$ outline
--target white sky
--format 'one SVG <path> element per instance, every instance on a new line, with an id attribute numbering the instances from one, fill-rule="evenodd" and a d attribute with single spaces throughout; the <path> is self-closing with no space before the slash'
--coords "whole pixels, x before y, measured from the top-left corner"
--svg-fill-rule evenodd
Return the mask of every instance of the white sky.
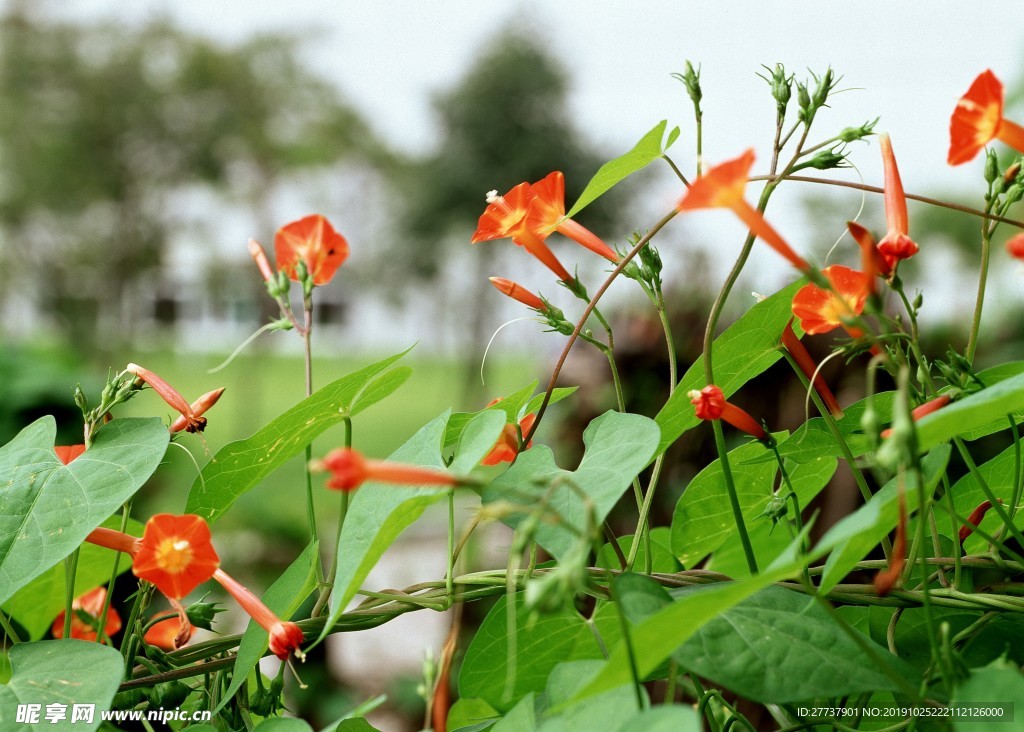
<path id="1" fill-rule="evenodd" d="M 979 72 L 990 67 L 1010 86 L 1019 86 L 1024 65 L 1020 3 L 1015 0 L 1000 0 L 973 7 L 948 0 L 900 3 L 876 0 L 842 3 L 802 0 L 612 1 L 468 0 L 376 2 L 231 0 L 82 0 L 49 8 L 68 18 L 113 19 L 131 23 L 166 14 L 187 28 L 235 43 L 257 32 L 288 32 L 307 39 L 302 54 L 317 72 L 336 83 L 392 145 L 409 152 L 424 152 L 438 138 L 430 104 L 431 94 L 455 84 L 490 38 L 511 24 L 534 29 L 567 69 L 572 81 L 571 107 L 582 132 L 611 157 L 625 151 L 661 118 L 684 128 L 673 155 L 686 172 L 694 167 L 691 108 L 680 83 L 669 77 L 689 59 L 702 67 L 705 119 L 705 158 L 714 164 L 752 146 L 758 149 L 762 168 L 773 127 L 774 109 L 763 81 L 755 76 L 761 65 L 780 62 L 800 76 L 831 66 L 844 76 L 831 110 L 820 113 L 815 127 L 820 138 L 880 115 L 879 130 L 890 132 L 907 191 L 960 190 L 965 203 L 980 199 L 980 159 L 959 168 L 947 167 L 948 119 L 956 101 Z M 800 248 L 823 252 L 842 230 L 842 221 L 826 232 L 809 231 L 796 206 L 786 206 L 808 187 L 799 185 L 773 205 L 768 217 Z M 856 145 L 854 159 L 867 183 L 880 183 L 882 170 L 876 146 Z M 650 211 L 663 212 L 679 192 L 666 174 L 666 192 Z M 942 295 L 948 315 L 969 302 L 951 291 Z M 661 214 L 653 213 L 634 224 L 647 227 Z M 851 219 L 861 204 L 859 195 L 850 199 Z M 880 201 L 867 200 L 877 219 Z M 853 170 L 836 174 L 856 181 Z"/>

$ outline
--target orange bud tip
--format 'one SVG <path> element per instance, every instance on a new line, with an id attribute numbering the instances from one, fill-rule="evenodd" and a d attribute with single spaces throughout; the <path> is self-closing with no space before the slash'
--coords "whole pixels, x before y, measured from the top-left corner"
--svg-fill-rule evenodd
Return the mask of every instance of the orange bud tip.
<path id="1" fill-rule="evenodd" d="M 1006 250 L 1011 256 L 1017 259 L 1024 260 L 1024 232 L 1021 232 L 1010 238 L 1006 244 Z"/>
<path id="2" fill-rule="evenodd" d="M 249 254 L 257 265 L 262 277 L 265 281 L 269 281 L 274 278 L 274 273 L 267 258 L 266 254 L 261 244 L 254 239 L 249 239 L 248 244 Z"/>
<path id="3" fill-rule="evenodd" d="M 504 278 L 496 277 L 491 277 L 489 280 L 495 288 L 507 296 L 531 308 L 540 312 L 547 310 L 546 306 L 542 300 L 532 292 L 512 281 Z"/>

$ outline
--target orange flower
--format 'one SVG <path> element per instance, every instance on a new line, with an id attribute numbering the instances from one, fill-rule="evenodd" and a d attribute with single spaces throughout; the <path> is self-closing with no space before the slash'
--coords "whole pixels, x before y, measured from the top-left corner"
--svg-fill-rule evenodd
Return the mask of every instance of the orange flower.
<path id="1" fill-rule="evenodd" d="M 73 600 L 72 607 L 73 612 L 71 622 L 71 638 L 89 641 L 97 640 L 97 629 L 99 620 L 107 595 L 106 588 L 101 586 L 82 594 Z M 108 610 L 103 635 L 106 640 L 120 630 L 122 626 L 122 620 L 114 607 L 110 606 Z M 57 617 L 51 629 L 53 636 L 58 639 L 63 638 L 63 629 L 65 621 L 65 614 L 63 610 Z M 88 622 L 80 616 L 79 611 L 89 616 L 91 622 Z"/>
<path id="2" fill-rule="evenodd" d="M 1012 256 L 1018 259 L 1024 260 L 1024 232 L 1021 232 L 1010 238 L 1006 243 L 1007 252 Z"/>
<path id="3" fill-rule="evenodd" d="M 520 421 L 518 431 L 512 422 L 505 425 L 502 432 L 491 451 L 481 460 L 481 465 L 490 466 L 499 464 L 503 462 L 513 462 L 519 453 L 520 435 L 528 435 L 536 419 L 536 414 L 528 414 Z M 494 400 L 488 406 L 495 404 L 498 400 Z M 532 442 L 526 446 L 527 450 L 531 446 Z"/>
<path id="4" fill-rule="evenodd" d="M 338 267 L 346 260 L 349 254 L 349 247 L 346 239 L 335 230 L 327 219 L 320 214 L 308 216 L 288 224 L 278 230 L 275 235 L 274 246 L 278 270 L 284 271 L 292 281 L 298 281 L 296 267 L 299 261 L 303 261 L 315 285 L 323 285 L 330 281 Z"/>
<path id="5" fill-rule="evenodd" d="M 545 243 L 546 234 L 542 235 L 528 226 L 526 218 L 534 197 L 532 184 L 524 182 L 516 186 L 503 196 L 498 196 L 496 191 L 490 191 L 486 198 L 488 205 L 478 222 L 478 227 L 471 240 L 474 244 L 479 242 L 511 237 L 514 243 L 522 247 L 544 264 L 562 281 L 568 283 L 574 279 L 559 261 Z"/>
<path id="6" fill-rule="evenodd" d="M 976 78 L 967 92 L 958 102 L 950 120 L 950 148 L 947 161 L 951 165 L 957 165 L 970 161 L 977 153 L 994 139 L 998 139 L 1019 151 L 1024 153 L 1024 127 L 1003 118 L 1003 86 L 991 70 L 987 70 Z"/>
<path id="7" fill-rule="evenodd" d="M 556 171 L 531 186 L 533 197 L 528 207 L 525 219 L 525 226 L 545 239 L 553 230 L 560 233 L 608 260 L 616 264 L 621 260 L 620 256 L 589 230 L 571 219 L 565 218 L 564 188 L 564 176 L 562 172 Z"/>
<path id="8" fill-rule="evenodd" d="M 727 401 L 722 390 L 715 385 L 709 385 L 700 390 L 691 390 L 688 394 L 692 403 L 695 407 L 695 413 L 698 418 L 705 420 L 721 419 L 733 426 L 760 440 L 767 439 L 767 433 L 763 428 L 749 413 Z"/>
<path id="9" fill-rule="evenodd" d="M 211 543 L 210 530 L 205 520 L 198 516 L 190 514 L 184 515 L 158 514 L 149 519 L 133 560 L 133 573 L 139 578 L 152 582 L 164 595 L 176 600 L 188 595 L 195 587 L 209 579 L 219 565 L 219 558 Z"/>
<path id="10" fill-rule="evenodd" d="M 164 400 L 170 406 L 181 414 L 185 421 L 184 429 L 189 432 L 203 432 L 207 423 L 206 418 L 196 414 L 181 394 L 160 377 L 154 373 L 134 363 L 129 363 L 126 367 L 126 371 L 133 374 L 153 388 Z"/>
<path id="11" fill-rule="evenodd" d="M 155 624 L 148 629 L 144 636 L 144 642 L 166 651 L 172 651 L 182 647 L 189 641 L 195 629 L 189 622 L 183 626 L 179 617 L 170 617 Z"/>
<path id="12" fill-rule="evenodd" d="M 821 271 L 832 286 L 832 290 L 825 290 L 813 284 L 806 285 L 797 292 L 792 304 L 792 312 L 800 320 L 802 329 L 808 334 L 820 334 L 829 332 L 838 327 L 844 327 L 851 336 L 858 337 L 863 334 L 857 329 L 848 327 L 842 322 L 843 318 L 861 314 L 871 286 L 871 279 L 865 274 L 841 265 L 833 265 Z"/>
<path id="13" fill-rule="evenodd" d="M 492 277 L 488 279 L 498 290 L 509 297 L 518 301 L 535 310 L 542 312 L 548 309 L 541 299 L 533 293 L 516 283 L 507 279 L 498 277 Z"/>
<path id="14" fill-rule="evenodd" d="M 817 366 L 804 345 L 796 335 L 792 327 L 793 318 L 787 322 L 782 334 L 781 341 L 796 363 L 817 392 L 832 415 L 837 419 L 843 418 L 843 411 L 830 389 L 821 376 Z"/>
<path id="15" fill-rule="evenodd" d="M 423 485 L 456 486 L 459 482 L 455 475 L 435 469 L 365 458 L 358 452 L 350 448 L 338 448 L 328 453 L 323 460 L 313 461 L 309 467 L 315 471 L 327 470 L 333 474 L 327 484 L 328 488 L 346 491 L 354 490 L 365 482 L 370 481 L 409 485 Z"/>
<path id="16" fill-rule="evenodd" d="M 66 465 L 68 464 L 82 454 L 83 454 L 86 448 L 84 444 L 76 444 L 78 445 L 64 446 L 55 446 L 54 450 L 59 460 Z"/>
<path id="17" fill-rule="evenodd" d="M 884 196 L 885 210 L 888 227 L 887 235 L 878 243 L 878 249 L 891 270 L 901 260 L 909 258 L 918 252 L 919 246 L 908 236 L 909 228 L 906 198 L 888 134 L 881 134 L 880 141 L 885 177 Z"/>
<path id="18" fill-rule="evenodd" d="M 768 223 L 760 212 L 749 204 L 744 198 L 745 188 L 751 167 L 754 161 L 754 151 L 750 148 L 741 156 L 710 169 L 701 177 L 694 181 L 676 208 L 681 211 L 709 208 L 728 208 L 736 214 L 752 233 L 764 241 L 800 271 L 806 271 L 810 267 Z"/>
<path id="19" fill-rule="evenodd" d="M 194 418 L 199 418 L 218 401 L 226 388 L 223 387 L 207 393 L 203 395 L 189 406 Z M 175 420 L 169 427 L 169 432 L 173 434 L 184 430 L 192 432 L 196 431 L 194 428 L 190 429 L 189 418 L 183 415 Z"/>
<path id="20" fill-rule="evenodd" d="M 222 570 L 216 569 L 212 577 L 223 586 L 249 615 L 262 627 L 269 632 L 269 648 L 280 660 L 286 660 L 293 652 L 299 660 L 304 660 L 305 654 L 299 649 L 304 640 L 304 634 L 297 624 L 283 621 L 247 588 Z"/>

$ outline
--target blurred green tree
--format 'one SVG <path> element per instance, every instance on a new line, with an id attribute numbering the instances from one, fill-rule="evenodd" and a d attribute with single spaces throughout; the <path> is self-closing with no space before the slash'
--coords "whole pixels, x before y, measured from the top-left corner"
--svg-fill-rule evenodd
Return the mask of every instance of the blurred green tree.
<path id="1" fill-rule="evenodd" d="M 268 197 L 285 174 L 355 156 L 374 163 L 389 156 L 355 112 L 341 100 L 338 90 L 310 73 L 295 57 L 296 38 L 260 37 L 234 47 L 187 33 L 164 21 L 139 27 L 78 25 L 37 17 L 34 6 L 16 2 L 0 21 L 0 258 L 4 296 L 30 299 L 38 312 L 51 317 L 70 343 L 88 351 L 98 319 L 115 325 L 122 336 L 130 335 L 132 306 L 125 298 L 160 264 L 185 208 L 171 197 L 200 187 L 230 194 L 225 199 L 248 207 L 264 230 L 273 230 L 275 222 L 265 221 Z"/>
<path id="2" fill-rule="evenodd" d="M 467 247 L 477 221 L 485 207 L 484 194 L 491 188 L 503 193 L 522 181 L 537 181 L 556 169 L 565 173 L 567 206 L 573 201 L 606 158 L 594 150 L 573 123 L 568 105 L 569 81 L 565 72 L 534 36 L 518 30 L 505 33 L 489 42 L 468 73 L 451 89 L 437 95 L 434 104 L 440 125 L 440 142 L 432 153 L 409 165 L 402 179 L 404 209 L 400 218 L 402 237 L 390 257 L 389 268 L 402 267 L 406 276 L 432 281 L 445 265 L 449 247 Z M 503 246 L 496 243 L 476 247 L 473 271 L 467 273 L 452 305 L 470 313 L 465 342 L 467 402 L 480 399 L 471 386 L 479 381 L 471 376 L 480 363 L 488 308 L 476 306 L 490 296 L 487 276 L 501 273 L 492 270 Z M 606 231 L 615 220 L 621 205 L 614 191 L 587 209 L 579 220 L 594 231 Z M 573 258 L 566 258 L 566 265 L 571 271 Z M 553 284 L 541 289 L 551 294 Z"/>

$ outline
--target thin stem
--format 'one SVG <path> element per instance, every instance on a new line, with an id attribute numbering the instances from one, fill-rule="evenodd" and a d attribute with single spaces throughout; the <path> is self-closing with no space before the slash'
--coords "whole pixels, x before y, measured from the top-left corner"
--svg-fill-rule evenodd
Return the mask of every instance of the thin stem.
<path id="1" fill-rule="evenodd" d="M 305 387 L 305 397 L 311 396 L 313 392 L 311 338 L 312 334 L 313 314 L 312 296 L 304 296 L 304 326 L 301 332 L 303 342 Z M 307 516 L 310 539 L 310 543 L 317 541 L 318 536 L 311 471 L 309 467 L 312 457 L 312 444 L 307 444 L 305 448 L 304 474 L 305 480 L 307 504 Z M 323 580 L 323 570 L 318 557 L 315 563 L 318 582 Z"/>
<path id="2" fill-rule="evenodd" d="M 5 613 L 0 609 L 0 628 L 11 641 L 13 645 L 22 642 L 19 636 L 13 627 Z"/>
<path id="3" fill-rule="evenodd" d="M 65 598 L 65 613 L 63 629 L 63 638 L 71 638 L 71 629 L 73 610 L 74 590 L 76 578 L 77 567 L 80 551 L 80 547 L 75 549 L 67 559 L 65 565 L 66 572 L 65 575 L 66 589 Z"/>
<path id="4" fill-rule="evenodd" d="M 977 346 L 988 275 L 991 245 L 992 228 L 987 220 L 982 223 L 981 257 L 978 280 L 978 287 L 974 312 L 971 323 L 971 327 L 965 354 L 967 361 L 973 363 Z M 990 200 L 986 207 L 986 213 L 990 212 L 995 197 L 990 196 Z"/>
<path id="5" fill-rule="evenodd" d="M 747 179 L 751 182 L 766 181 L 771 183 L 783 180 L 790 181 L 843 187 L 873 193 L 884 194 L 884 188 L 856 182 L 801 176 L 787 175 L 783 174 L 779 175 L 773 175 L 753 176 Z M 1024 229 L 1024 221 L 1012 219 L 966 206 L 912 193 L 906 193 L 906 198 L 934 206 L 946 208 L 990 220 L 1008 224 L 1019 228 Z"/>
<path id="6" fill-rule="evenodd" d="M 318 617 L 329 600 L 337 573 L 338 553 L 343 529 L 350 501 L 350 492 L 341 490 L 338 515 L 338 526 L 336 532 L 331 561 L 326 580 L 323 588 L 311 613 L 311 617 Z M 344 447 L 351 449 L 353 442 L 352 427 L 352 419 L 346 415 L 343 419 L 344 431 Z"/>
<path id="7" fill-rule="evenodd" d="M 671 168 L 675 174 L 686 187 L 690 188 L 690 183 L 685 176 L 668 155 L 663 153 L 661 156 Z"/>
<path id="8" fill-rule="evenodd" d="M 524 438 L 524 442 L 528 444 L 533 437 L 540 424 L 548 406 L 559 375 L 572 347 L 580 336 L 586 322 L 598 302 L 621 272 L 645 245 L 670 221 L 678 214 L 678 210 L 673 208 L 643 236 L 623 258 L 612 271 L 585 308 L 573 331 L 569 336 L 550 378 L 544 397 L 533 426 Z"/>
<path id="9" fill-rule="evenodd" d="M 113 588 L 119 573 L 119 565 L 121 552 L 115 552 L 110 579 L 107 585 L 107 590 L 104 601 L 98 621 L 98 628 L 101 632 L 106 626 L 106 622 L 113 594 Z M 131 508 L 131 501 L 127 501 L 122 508 L 122 514 L 120 526 L 120 530 L 123 534 L 126 530 Z"/>
<path id="10" fill-rule="evenodd" d="M 447 559 L 447 569 L 445 579 L 445 588 L 448 598 L 449 605 L 454 604 L 453 582 L 455 555 L 455 525 L 454 488 L 448 490 L 448 536 Z"/>

